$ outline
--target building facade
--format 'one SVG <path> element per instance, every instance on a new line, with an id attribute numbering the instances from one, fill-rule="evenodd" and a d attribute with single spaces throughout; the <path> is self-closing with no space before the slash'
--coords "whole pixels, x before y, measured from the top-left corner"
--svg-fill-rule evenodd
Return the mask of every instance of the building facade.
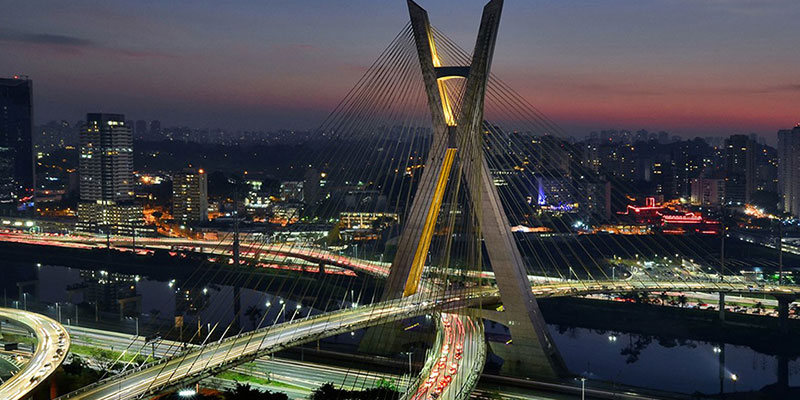
<path id="1" fill-rule="evenodd" d="M 783 210 L 797 217 L 800 217 L 800 125 L 799 125 L 790 130 L 782 130 L 778 132 L 778 177 L 780 201 Z"/>
<path id="2" fill-rule="evenodd" d="M 0 169 L 3 175 L 0 184 L 0 207 L 7 210 L 16 208 L 32 201 L 34 192 L 34 162 L 32 141 L 33 133 L 33 119 L 32 80 L 19 76 L 11 78 L 0 78 Z"/>
<path id="3" fill-rule="evenodd" d="M 283 201 L 291 201 L 304 202 L 304 181 L 285 181 L 280 184 L 280 199 Z"/>
<path id="4" fill-rule="evenodd" d="M 755 189 L 755 143 L 748 135 L 731 135 L 725 142 L 725 169 L 726 179 L 725 190 L 726 202 L 733 203 L 750 203 L 752 195 Z"/>
<path id="5" fill-rule="evenodd" d="M 186 224 L 208 221 L 208 200 L 207 175 L 203 169 L 185 169 L 173 175 L 173 217 L 177 223 Z"/>
<path id="6" fill-rule="evenodd" d="M 79 182 L 78 229 L 85 232 L 97 233 L 101 231 L 112 234 L 131 235 L 144 226 L 142 206 L 134 202 L 133 149 L 132 133 L 130 127 L 126 125 L 124 115 L 115 114 L 87 113 L 87 120 L 80 134 Z"/>
<path id="7" fill-rule="evenodd" d="M 717 206 L 723 203 L 725 198 L 725 184 L 726 182 L 724 178 L 709 178 L 701 176 L 692 180 L 691 185 L 691 196 L 690 200 L 693 205 L 710 205 Z"/>

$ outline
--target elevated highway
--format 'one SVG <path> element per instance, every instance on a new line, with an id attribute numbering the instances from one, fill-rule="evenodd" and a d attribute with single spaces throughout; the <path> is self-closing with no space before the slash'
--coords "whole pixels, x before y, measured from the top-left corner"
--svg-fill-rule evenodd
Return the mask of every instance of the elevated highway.
<path id="1" fill-rule="evenodd" d="M 185 354 L 189 358 L 181 362 L 173 357 L 156 366 L 160 372 L 154 376 L 150 366 L 128 373 L 117 380 L 113 377 L 103 386 L 73 394 L 66 398 L 108 399 L 107 395 L 112 392 L 119 395 L 118 389 L 131 393 L 132 398 L 141 393 L 153 393 L 156 389 L 183 384 L 198 380 L 258 356 L 317 339 L 391 321 L 429 313 L 420 308 L 409 314 L 403 308 L 389 309 L 380 303 L 369 307 L 317 316 L 310 319 L 317 322 L 303 322 L 300 331 L 288 333 L 280 324 L 216 344 L 204 346 L 211 356 L 197 350 L 195 355 Z M 633 292 L 671 292 L 724 293 L 768 295 L 792 299 L 800 296 L 800 287 L 757 284 L 736 276 L 728 276 L 702 275 L 683 280 L 676 279 L 666 280 L 652 279 L 648 276 L 640 274 L 619 280 L 569 280 L 532 275 L 528 276 L 533 294 L 538 298 L 562 297 Z M 311 264 L 331 265 L 379 277 L 388 276 L 390 264 L 344 256 L 325 250 L 291 244 L 263 244 L 244 241 L 241 246 L 242 258 L 270 259 L 285 263 L 297 259 Z M 172 238 L 161 239 L 145 239 L 137 241 L 138 245 L 152 249 L 172 249 L 176 247 L 216 255 L 231 255 L 231 244 Z M 104 247 L 106 243 L 100 238 L 77 236 L 61 236 L 54 240 L 46 240 L 47 245 Z M 500 302 L 499 292 L 493 286 L 467 288 L 470 293 L 478 296 L 480 300 L 464 306 L 496 304 Z M 504 324 L 503 312 L 486 311 L 481 316 Z M 434 390 L 441 380 L 435 379 L 428 391 L 424 386 L 429 377 L 419 380 L 418 389 L 423 393 Z M 470 335 L 461 342 L 469 350 L 480 340 L 477 335 Z M 443 300 L 451 308 L 455 299 L 464 296 L 452 293 Z M 30 235 L 13 235 L 13 241 L 32 241 Z M 494 277 L 491 272 L 482 272 L 477 276 L 492 281 Z M 423 281 L 423 293 L 433 289 L 430 282 Z M 125 247 L 125 242 L 112 240 L 112 246 Z M 225 356 L 217 347 L 225 343 Z M 442 272 L 433 267 L 425 267 L 432 272 Z M 449 391 L 459 385 L 445 387 Z M 192 360 L 188 367 L 186 360 Z M 430 369 L 422 372 L 430 374 Z"/>
<path id="2" fill-rule="evenodd" d="M 96 400 L 131 399 L 167 388 L 188 384 L 255 358 L 287 348 L 363 328 L 427 314 L 440 310 L 453 311 L 462 308 L 500 303 L 499 292 L 490 286 L 446 293 L 441 300 L 429 301 L 417 294 L 398 300 L 318 315 L 249 332 L 199 347 L 133 370 L 121 375 L 108 378 L 93 385 L 61 397 L 59 399 L 91 399 Z M 676 291 L 744 293 L 791 296 L 800 296 L 800 286 L 755 286 L 742 282 L 624 281 L 567 282 L 539 284 L 531 289 L 537 297 L 564 297 L 603 293 Z"/>
<path id="3" fill-rule="evenodd" d="M 0 318 L 14 321 L 35 334 L 37 341 L 33 355 L 28 363 L 16 374 L 0 386 L 0 399 L 7 399 L 12 400 L 25 398 L 40 384 L 48 378 L 60 365 L 66 357 L 70 344 L 70 339 L 64 328 L 60 324 L 48 317 L 38 314 L 21 310 L 5 308 L 0 308 Z"/>
<path id="4" fill-rule="evenodd" d="M 211 375 L 264 355 L 302 344 L 367 327 L 432 313 L 437 310 L 454 310 L 479 304 L 497 295 L 492 289 L 468 294 L 455 293 L 447 295 L 442 300 L 428 301 L 417 295 L 390 302 L 383 302 L 357 308 L 323 314 L 272 326 L 211 343 L 106 379 L 59 398 L 63 400 L 70 399 L 120 400 L 131 399 L 154 393 L 167 388 L 190 384 Z"/>

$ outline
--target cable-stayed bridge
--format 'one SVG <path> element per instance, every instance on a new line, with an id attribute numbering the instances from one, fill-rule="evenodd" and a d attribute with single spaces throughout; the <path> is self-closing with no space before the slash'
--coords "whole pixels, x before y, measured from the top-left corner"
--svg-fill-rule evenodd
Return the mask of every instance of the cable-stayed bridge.
<path id="1" fill-rule="evenodd" d="M 707 261 L 710 249 L 666 236 L 642 237 L 578 235 L 573 228 L 578 219 L 592 219 L 627 200 L 608 194 L 608 183 L 580 159 L 577 149 L 556 138 L 562 131 L 490 72 L 504 2 L 491 0 L 484 9 L 474 50 L 466 52 L 429 23 L 427 12 L 412 1 L 407 2 L 411 19 L 319 129 L 325 145 L 309 146 L 308 154 L 298 154 L 297 170 L 312 171 L 305 209 L 284 216 L 291 230 L 292 222 L 333 223 L 334 227 L 323 239 L 278 243 L 240 238 L 238 232 L 203 250 L 207 254 L 231 257 L 235 266 L 270 256 L 351 270 L 380 280 L 382 287 L 375 303 L 354 306 L 280 323 L 276 320 L 249 333 L 232 324 L 213 328 L 222 332 L 220 340 L 211 340 L 209 331 L 199 346 L 153 363 L 139 366 L 67 395 L 63 399 L 132 399 L 189 384 L 260 356 L 327 337 L 367 328 L 365 349 L 396 352 L 399 330 L 396 322 L 424 315 L 437 315 L 437 339 L 417 380 L 404 387 L 407 398 L 467 398 L 481 374 L 487 351 L 483 336 L 483 318 L 508 326 L 512 338 L 503 368 L 509 374 L 554 378 L 569 375 L 540 313 L 536 299 L 609 293 L 682 291 L 771 295 L 779 300 L 782 319 L 789 303 L 800 291 L 797 286 L 754 282 L 727 268 L 723 250 L 718 264 L 705 261 L 698 268 L 682 266 L 656 271 L 630 266 L 631 273 L 617 275 L 608 260 L 609 246 L 622 258 L 635 261 L 639 255 L 666 254 Z M 382 224 L 396 226 L 396 233 L 387 228 L 381 247 L 363 245 L 361 257 L 340 255 L 331 249 L 358 242 L 362 237 L 344 238 L 340 231 L 342 213 L 351 210 L 378 216 L 370 221 L 380 232 Z M 140 248 L 197 244 L 196 240 L 139 238 Z M 50 239 L 51 244 L 96 246 L 98 239 L 62 237 Z M 510 227 L 518 225 L 546 227 L 547 235 L 514 235 Z M 303 297 L 322 297 L 288 281 L 283 283 Z M 390 262 L 376 261 L 376 254 L 385 255 Z M 286 304 L 267 303 L 285 312 Z M 615 181 L 622 193 L 631 189 Z"/>

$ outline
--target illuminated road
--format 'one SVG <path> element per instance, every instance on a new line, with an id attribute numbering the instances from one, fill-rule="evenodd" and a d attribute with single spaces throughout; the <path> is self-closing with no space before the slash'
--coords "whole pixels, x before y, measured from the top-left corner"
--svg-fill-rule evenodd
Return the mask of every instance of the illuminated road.
<path id="1" fill-rule="evenodd" d="M 131 399 L 141 395 L 154 393 L 161 389 L 195 381 L 257 357 L 297 345 L 375 325 L 432 313 L 440 309 L 453 310 L 478 304 L 490 304 L 499 302 L 499 293 L 493 287 L 471 288 L 468 295 L 456 292 L 445 294 L 441 300 L 431 301 L 424 300 L 419 294 L 391 302 L 386 302 L 314 316 L 301 320 L 276 325 L 207 345 L 108 379 L 60 398 L 62 399 L 94 399 L 98 400 Z M 671 282 L 649 281 L 597 281 L 578 285 L 574 282 L 562 282 L 535 286 L 534 293 L 540 297 L 554 297 L 636 291 L 659 291 L 667 289 L 690 291 L 721 291 L 796 295 L 800 294 L 800 288 L 787 286 L 767 286 L 751 287 L 743 283 Z"/>
<path id="2" fill-rule="evenodd" d="M 239 335 L 173 356 L 104 380 L 75 392 L 60 397 L 60 399 L 93 399 L 97 400 L 132 399 L 142 395 L 151 394 L 165 388 L 190 383 L 266 354 L 331 336 L 375 325 L 427 314 L 442 309 L 457 309 L 491 299 L 495 294 L 491 290 L 466 295 L 448 294 L 443 300 L 427 301 L 416 295 L 390 302 L 384 302 L 352 309 L 343 310 L 276 325 Z"/>
<path id="3" fill-rule="evenodd" d="M 416 400 L 443 399 L 452 400 L 469 398 L 482 372 L 486 357 L 486 347 L 482 322 L 469 316 L 450 313 L 442 313 L 438 322 L 439 327 L 436 341 L 433 348 L 434 352 L 430 354 L 420 376 L 416 391 L 409 391 L 401 398 L 405 400 Z"/>
<path id="4" fill-rule="evenodd" d="M 380 277 L 386 277 L 389 273 L 390 263 L 365 260 L 344 256 L 325 250 L 309 248 L 291 244 L 267 244 L 242 240 L 240 247 L 240 256 L 244 259 L 254 259 L 267 262 L 271 261 L 299 265 L 310 265 L 316 267 L 321 264 L 348 269 Z M 177 249 L 210 255 L 232 256 L 232 241 L 228 239 L 220 241 L 198 240 L 179 238 L 138 238 L 136 241 L 137 251 L 156 250 L 173 250 Z M 0 241 L 37 245 L 85 249 L 106 248 L 108 242 L 105 237 L 81 235 L 35 235 L 24 233 L 7 232 L 0 234 Z M 128 238 L 110 237 L 111 247 L 121 251 L 132 251 L 132 241 Z"/>
<path id="5" fill-rule="evenodd" d="M 327 365 L 281 358 L 261 357 L 255 361 L 255 366 L 240 366 L 232 368 L 233 371 L 245 374 L 271 378 L 275 381 L 285 383 L 304 388 L 303 393 L 297 393 L 296 396 L 305 397 L 312 391 L 326 383 L 332 382 L 337 383 L 346 388 L 373 387 L 377 386 L 381 380 L 402 383 L 404 379 L 398 375 L 331 365 Z M 69 332 L 73 344 L 82 344 L 92 347 L 104 347 L 125 348 L 132 343 L 136 343 L 133 347 L 138 347 L 144 343 L 141 337 L 135 337 L 134 335 L 73 326 L 64 326 Z M 499 391 L 495 388 L 483 390 L 479 388 L 473 390 L 473 399 L 483 399 L 498 395 L 504 399 L 565 399 L 563 395 L 559 396 L 549 392 L 510 387 Z M 155 348 L 156 356 L 161 358 L 180 346 L 178 342 L 160 341 Z M 283 391 L 280 387 L 260 386 L 265 389 Z M 215 379 L 215 384 L 224 382 Z M 232 382 L 228 381 L 229 387 L 233 387 Z"/>
<path id="6" fill-rule="evenodd" d="M 197 380 L 257 356 L 321 338 L 395 320 L 426 314 L 442 305 L 431 303 L 424 307 L 404 308 L 410 300 L 403 299 L 397 307 L 385 303 L 316 316 L 310 319 L 287 324 L 276 325 L 220 343 L 206 346 L 207 352 L 194 351 L 171 361 L 107 379 L 105 383 L 65 398 L 110 399 L 110 394 L 114 398 L 131 398 L 144 393 L 154 393 L 157 389 Z M 800 287 L 790 286 L 763 285 L 746 281 L 740 277 L 726 276 L 724 283 L 712 276 L 703 275 L 691 280 L 659 280 L 644 276 L 632 276 L 623 280 L 581 281 L 531 276 L 532 290 L 536 297 L 561 297 L 633 292 L 683 291 L 688 292 L 716 292 L 800 296 Z M 297 258 L 306 262 L 336 266 L 383 277 L 388 275 L 389 264 L 341 256 L 327 251 L 300 247 L 295 245 L 268 245 L 245 243 L 241 246 L 243 257 L 274 257 Z M 463 368 L 456 362 L 455 374 L 445 374 L 452 368 L 454 352 L 443 353 L 444 348 L 439 347 L 436 362 L 446 355 L 445 367 L 423 369 L 424 377 L 420 381 L 415 399 L 438 398 L 461 398 L 470 390 L 461 384 L 451 385 L 456 378 L 465 385 L 480 375 L 480 367 Z M 231 254 L 228 245 L 183 239 L 140 239 L 139 244 L 154 248 L 173 249 L 177 246 L 192 251 L 224 255 Z M 37 244 L 76 246 L 105 246 L 104 238 L 71 236 L 57 236 L 39 240 Z M 470 358 L 479 358 L 484 351 L 476 347 L 482 344 L 482 336 L 461 334 L 459 330 L 448 339 L 452 346 L 461 345 L 465 355 L 469 349 Z M 482 299 L 483 304 L 497 303 L 500 295 L 494 287 L 470 288 L 471 295 Z M 0 235 L 0 240 L 31 242 L 31 235 Z M 452 305 L 460 295 L 452 294 L 439 301 Z M 457 317 L 461 325 L 477 326 L 469 318 Z M 469 371 L 467 375 L 458 374 L 458 370 Z M 425 286 L 422 294 L 433 288 Z M 293 329 L 287 333 L 290 324 Z"/>
<path id="7" fill-rule="evenodd" d="M 37 341 L 33 356 L 28 363 L 16 374 L 0 386 L 0 399 L 7 399 L 11 400 L 24 398 L 43 381 L 49 377 L 63 361 L 67 354 L 70 344 L 70 338 L 62 326 L 55 321 L 43 315 L 15 309 L 0 308 L 0 318 L 12 320 L 19 324 L 24 326 L 35 334 Z"/>

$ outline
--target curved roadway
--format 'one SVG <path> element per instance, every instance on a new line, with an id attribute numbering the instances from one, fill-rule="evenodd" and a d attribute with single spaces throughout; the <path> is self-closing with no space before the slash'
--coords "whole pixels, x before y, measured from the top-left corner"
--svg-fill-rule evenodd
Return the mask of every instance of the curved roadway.
<path id="1" fill-rule="evenodd" d="M 63 361 L 68 351 L 70 344 L 69 336 L 63 326 L 50 318 L 36 313 L 14 309 L 0 308 L 0 318 L 12 320 L 24 326 L 35 334 L 37 342 L 33 355 L 27 364 L 17 373 L 0 386 L 0 399 L 7 399 L 12 400 L 25 398 L 43 381 L 49 377 Z"/>
<path id="2" fill-rule="evenodd" d="M 443 309 L 457 309 L 477 304 L 495 295 L 492 290 L 476 293 L 447 295 L 443 300 L 427 301 L 416 295 L 394 301 L 381 303 L 319 315 L 276 325 L 232 337 L 188 351 L 101 381 L 58 398 L 62 400 L 69 399 L 121 400 L 132 399 L 168 388 L 189 384 L 249 360 L 290 347 L 332 336 L 372 326 L 427 314 Z"/>
<path id="3" fill-rule="evenodd" d="M 62 397 L 77 398 L 108 399 L 109 392 L 115 394 L 114 398 L 131 398 L 122 396 L 123 386 L 126 393 L 152 393 L 155 388 L 160 388 L 210 375 L 210 371 L 228 368 L 242 360 L 321 338 L 394 320 L 426 314 L 427 307 L 420 307 L 418 299 L 414 311 L 401 306 L 385 309 L 390 303 L 381 303 L 361 308 L 357 311 L 348 310 L 318 316 L 292 323 L 273 326 L 263 330 L 241 335 L 222 342 L 227 343 L 224 357 L 214 350 L 212 357 L 198 350 L 189 366 L 179 360 L 171 359 L 158 370 L 152 381 L 142 380 L 140 373 L 152 374 L 147 368 L 135 371 L 136 377 L 113 377 L 105 384 Z M 590 281 L 549 279 L 545 277 L 529 276 L 535 297 L 560 297 L 607 293 L 677 291 L 700 292 L 718 292 L 800 296 L 800 287 L 790 286 L 761 285 L 744 281 L 738 277 L 729 277 L 729 281 L 721 282 L 709 278 L 695 281 L 638 279 Z M 390 264 L 341 256 L 327 251 L 291 245 L 260 245 L 242 243 L 242 257 L 265 256 L 279 256 L 341 267 L 382 277 L 388 276 Z M 442 374 L 442 380 L 434 376 L 434 385 L 426 386 L 431 377 L 421 382 L 418 389 L 419 398 L 439 398 L 438 387 L 442 387 L 444 392 L 451 392 L 449 382 L 442 386 L 443 378 L 452 374 Z M 154 247 L 173 245 L 198 245 L 200 241 L 188 241 L 180 239 L 146 239 L 148 245 Z M 484 302 L 499 301 L 499 294 L 495 288 L 486 287 L 478 289 L 473 288 L 473 294 Z M 286 336 L 285 325 L 304 324 L 301 329 Z M 455 294 L 441 301 L 450 305 L 462 295 Z M 231 252 L 223 246 L 215 248 L 211 253 L 222 254 Z M 171 374 L 159 373 L 168 367 L 173 368 Z M 71 238 L 61 238 L 60 243 L 73 242 Z M 442 368 L 428 369 L 424 373 L 434 373 Z M 251 346 L 252 339 L 257 339 L 258 346 Z M 325 321 L 320 331 L 319 321 Z M 245 340 L 243 348 L 238 340 Z M 469 343 L 475 342 L 474 337 L 470 337 Z M 465 317 L 467 323 L 472 323 L 469 317 Z M 467 341 L 462 337 L 462 347 Z M 456 390 L 452 391 L 461 394 L 463 390 Z M 434 309 L 440 306 L 431 303 Z M 131 379 L 140 380 L 131 384 Z M 329 324 L 335 326 L 331 332 Z M 281 332 L 277 338 L 272 335 Z M 400 304 L 409 303 L 404 299 Z M 344 318 L 335 322 L 334 318 Z M 116 389 L 108 389 L 108 384 Z"/>

